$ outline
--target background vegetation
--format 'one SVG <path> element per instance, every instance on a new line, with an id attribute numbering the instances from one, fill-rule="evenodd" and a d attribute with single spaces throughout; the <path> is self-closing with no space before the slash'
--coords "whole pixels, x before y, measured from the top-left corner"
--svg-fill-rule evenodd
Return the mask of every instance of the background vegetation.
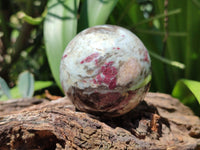
<path id="1" fill-rule="evenodd" d="M 200 0 L 184 0 L 180 1 L 170 0 L 27 0 L 0 0 L 0 7 L 0 86 L 0 99 L 6 99 L 5 96 L 16 98 L 22 96 L 32 96 L 33 92 L 30 91 L 36 90 L 35 95 L 40 95 L 45 92 L 42 89 L 52 85 L 48 88 L 54 95 L 61 95 L 59 76 L 59 66 L 63 51 L 70 40 L 80 31 L 88 27 L 100 24 L 112 24 L 122 26 L 134 32 L 144 43 L 151 54 L 152 62 L 152 69 L 153 75 L 151 91 L 169 93 L 178 98 L 184 103 L 188 105 L 194 110 L 196 114 L 200 115 L 199 103 L 200 99 L 200 70 L 198 66 L 200 62 Z M 20 89 L 22 88 L 29 89 L 26 94 L 21 94 L 16 89 L 17 85 Z M 23 87 L 19 85 L 22 81 L 30 83 Z M 18 76 L 22 71 L 22 77 Z M 23 72 L 27 70 L 30 72 Z"/>

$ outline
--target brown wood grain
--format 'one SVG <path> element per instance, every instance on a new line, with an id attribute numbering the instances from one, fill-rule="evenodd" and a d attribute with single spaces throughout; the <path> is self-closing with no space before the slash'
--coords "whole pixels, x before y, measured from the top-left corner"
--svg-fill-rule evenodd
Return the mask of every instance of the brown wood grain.
<path id="1" fill-rule="evenodd" d="M 96 116 L 77 111 L 67 97 L 52 101 L 36 99 L 30 99 L 8 100 L 10 101 L 0 103 L 0 150 L 66 150 L 75 149 L 79 150 L 100 149 L 123 149 L 121 150 L 130 149 L 130 150 L 137 149 L 183 149 L 200 149 L 200 119 L 192 113 L 190 109 L 182 104 L 177 100 L 168 95 L 159 93 L 148 93 L 144 101 L 140 103 L 137 107 L 127 114 L 123 116 L 115 118 L 104 118 L 100 116 Z"/>

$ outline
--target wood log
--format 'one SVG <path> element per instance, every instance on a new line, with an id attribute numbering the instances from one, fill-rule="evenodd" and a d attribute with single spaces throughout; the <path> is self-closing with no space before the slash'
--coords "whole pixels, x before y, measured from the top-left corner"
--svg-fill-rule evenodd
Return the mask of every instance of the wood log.
<path id="1" fill-rule="evenodd" d="M 147 149 L 157 149 L 184 150 L 193 149 L 200 150 L 200 121 L 199 117 L 195 116 L 189 108 L 180 103 L 177 99 L 173 98 L 169 95 L 158 93 L 148 93 L 143 101 L 134 109 L 130 112 L 122 116 L 114 118 L 105 118 L 88 114 L 83 112 L 77 111 L 73 105 L 67 97 L 61 98 L 55 101 L 51 101 L 32 98 L 32 99 L 11 100 L 0 103 L 0 150 L 68 150 L 72 149 L 81 150 L 98 149 L 107 150 L 118 149 L 122 150 Z"/>

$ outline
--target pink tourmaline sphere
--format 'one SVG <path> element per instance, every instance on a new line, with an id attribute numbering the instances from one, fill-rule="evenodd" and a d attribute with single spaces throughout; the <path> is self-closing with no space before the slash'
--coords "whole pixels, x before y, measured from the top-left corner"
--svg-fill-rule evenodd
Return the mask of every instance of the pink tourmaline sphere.
<path id="1" fill-rule="evenodd" d="M 60 78 L 63 89 L 65 93 L 71 100 L 77 109 L 94 114 L 108 116 L 119 116 L 128 112 L 138 105 L 138 104 L 144 97 L 149 88 L 151 77 L 151 62 L 148 51 L 138 37 L 127 29 L 118 26 L 108 25 L 100 25 L 86 29 L 79 33 L 68 45 L 65 50 L 61 61 L 60 70 Z"/>

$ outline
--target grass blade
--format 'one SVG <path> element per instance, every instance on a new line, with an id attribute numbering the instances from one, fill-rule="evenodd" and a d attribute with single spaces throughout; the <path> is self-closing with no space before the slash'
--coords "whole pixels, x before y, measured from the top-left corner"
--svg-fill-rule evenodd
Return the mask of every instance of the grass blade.
<path id="1" fill-rule="evenodd" d="M 136 29 L 137 32 L 148 34 L 155 35 L 163 35 L 164 37 L 165 33 L 166 32 L 161 31 L 147 30 L 140 29 Z M 169 31 L 168 36 L 172 36 L 183 37 L 187 36 L 187 33 L 185 32 L 170 32 Z"/>
<path id="2" fill-rule="evenodd" d="M 44 34 L 46 50 L 47 55 L 51 70 L 54 78 L 58 86 L 61 87 L 60 85 L 59 72 L 60 61 L 64 50 L 66 46 L 72 38 L 76 35 L 77 31 L 77 13 L 80 0 L 68 0 L 62 1 L 54 0 L 50 0 L 48 4 L 47 13 L 47 15 L 44 22 Z"/>
<path id="3" fill-rule="evenodd" d="M 179 62 L 170 60 L 160 56 L 157 54 L 151 51 L 149 51 L 149 54 L 153 57 L 159 60 L 164 63 L 165 63 L 174 67 L 176 67 L 180 69 L 185 69 L 185 65 Z"/>
<path id="4" fill-rule="evenodd" d="M 200 36 L 199 31 L 200 33 L 200 12 L 199 14 L 200 10 L 197 6 L 196 7 L 192 1 L 187 1 L 187 11 L 186 20 L 186 31 L 188 31 L 188 34 L 185 45 L 186 48 L 185 53 L 185 63 L 188 67 L 188 68 L 185 73 L 185 77 L 188 78 L 192 78 L 196 80 L 200 80 L 200 70 L 198 69 L 194 69 L 194 65 L 195 67 L 197 63 L 198 65 L 200 61 L 200 41 L 199 43 Z"/>
<path id="5" fill-rule="evenodd" d="M 158 19 L 163 18 L 167 15 L 164 14 L 161 14 L 157 15 L 153 17 L 146 19 L 134 25 L 136 26 L 146 23 L 147 23 L 154 20 L 154 19 Z M 174 9 L 176 10 L 172 10 L 168 12 L 167 16 L 173 15 L 177 14 L 181 12 L 181 9 Z"/>

